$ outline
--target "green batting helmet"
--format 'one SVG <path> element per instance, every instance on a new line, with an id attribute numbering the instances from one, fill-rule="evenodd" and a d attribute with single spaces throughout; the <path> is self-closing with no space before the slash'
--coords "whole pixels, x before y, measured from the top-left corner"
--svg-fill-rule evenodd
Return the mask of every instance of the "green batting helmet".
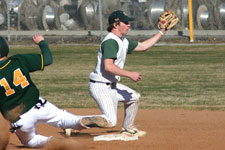
<path id="1" fill-rule="evenodd" d="M 6 41 L 1 35 L 0 38 L 0 58 L 1 58 L 8 55 L 9 50 L 8 45 L 6 42 Z"/>

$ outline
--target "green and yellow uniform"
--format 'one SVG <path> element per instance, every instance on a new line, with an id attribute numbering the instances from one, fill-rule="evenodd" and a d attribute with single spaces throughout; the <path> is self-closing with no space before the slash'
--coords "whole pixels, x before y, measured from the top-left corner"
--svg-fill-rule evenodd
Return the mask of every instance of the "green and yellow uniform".
<path id="1" fill-rule="evenodd" d="M 3 115 L 6 119 L 12 122 L 17 120 L 18 116 L 15 113 L 15 111 L 20 115 L 26 112 L 32 108 L 38 101 L 39 97 L 39 91 L 34 84 L 31 79 L 29 72 L 33 72 L 39 70 L 43 70 L 44 66 L 52 63 L 51 54 L 47 44 L 45 41 L 40 41 L 39 45 L 42 51 L 42 54 L 18 54 L 10 57 L 6 60 L 0 61 L 0 108 Z M 9 112 L 14 109 L 17 108 L 17 110 L 13 111 L 13 114 Z"/>

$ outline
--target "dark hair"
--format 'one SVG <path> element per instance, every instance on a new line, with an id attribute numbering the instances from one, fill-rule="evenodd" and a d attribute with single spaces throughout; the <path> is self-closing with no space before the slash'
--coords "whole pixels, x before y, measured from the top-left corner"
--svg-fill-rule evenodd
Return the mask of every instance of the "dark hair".
<path id="1" fill-rule="evenodd" d="M 111 23 L 113 24 L 109 24 L 108 28 L 107 26 L 107 31 L 110 32 L 111 32 L 114 27 L 114 23 Z M 117 26 L 118 25 L 121 23 L 119 21 L 117 22 L 115 22 Z"/>
<path id="2" fill-rule="evenodd" d="M 9 50 L 8 45 L 5 39 L 1 36 L 0 37 L 0 58 L 1 58 L 8 55 Z"/>

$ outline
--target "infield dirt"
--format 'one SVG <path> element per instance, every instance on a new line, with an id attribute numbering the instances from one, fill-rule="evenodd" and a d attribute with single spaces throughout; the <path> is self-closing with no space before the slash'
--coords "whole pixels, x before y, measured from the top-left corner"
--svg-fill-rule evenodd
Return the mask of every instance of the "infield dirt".
<path id="1" fill-rule="evenodd" d="M 91 129 L 83 130 L 79 133 L 73 132 L 71 137 L 68 138 L 79 142 L 85 144 L 86 149 L 97 150 L 166 150 L 225 150 L 225 111 L 213 111 L 203 110 L 199 111 L 175 109 L 161 109 L 145 110 L 143 109 L 139 110 L 135 123 L 137 128 L 147 131 L 147 137 L 140 138 L 136 141 L 93 141 L 93 137 L 99 135 L 113 133 L 119 133 L 121 127 L 123 116 L 123 110 L 119 108 L 118 117 L 118 123 L 116 127 L 111 129 L 99 129 L 95 128 Z M 40 134 L 48 136 L 64 137 L 63 130 L 47 125 L 38 125 L 37 130 Z M 22 145 L 18 139 L 15 134 L 11 134 L 10 140 L 8 145 L 7 150 L 28 150 L 31 148 L 26 148 Z M 98 109 L 65 109 L 68 111 L 78 115 L 85 115 L 98 114 L 100 113 Z M 2 121 L 2 116 L 0 120 Z"/>

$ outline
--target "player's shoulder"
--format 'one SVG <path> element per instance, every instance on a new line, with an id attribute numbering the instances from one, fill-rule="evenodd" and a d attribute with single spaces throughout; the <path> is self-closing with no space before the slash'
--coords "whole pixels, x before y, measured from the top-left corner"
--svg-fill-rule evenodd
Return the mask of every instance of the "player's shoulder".
<path id="1" fill-rule="evenodd" d="M 22 59 L 24 57 L 23 54 L 17 54 L 15 55 L 11 56 L 8 58 L 12 60 L 15 59 Z"/>
<path id="2" fill-rule="evenodd" d="M 101 43 L 104 44 L 113 45 L 117 43 L 118 42 L 114 39 L 109 39 L 105 40 Z"/>
<path id="3" fill-rule="evenodd" d="M 114 48 L 118 49 L 118 44 L 116 40 L 112 39 L 107 39 L 109 40 L 105 40 L 101 45 L 101 46 L 102 49 L 107 48 Z"/>
<path id="4" fill-rule="evenodd" d="M 22 56 L 16 55 L 12 55 L 14 56 L 10 56 L 7 60 L 6 58 L 4 62 L 3 60 L 0 64 L 0 68 L 3 69 L 4 68 L 13 62 L 20 62 L 21 59 L 19 58 Z"/>
<path id="5" fill-rule="evenodd" d="M 34 57 L 32 56 L 35 54 L 16 54 L 8 58 L 13 61 L 23 62 L 27 62 L 29 60 L 33 60 Z"/>

